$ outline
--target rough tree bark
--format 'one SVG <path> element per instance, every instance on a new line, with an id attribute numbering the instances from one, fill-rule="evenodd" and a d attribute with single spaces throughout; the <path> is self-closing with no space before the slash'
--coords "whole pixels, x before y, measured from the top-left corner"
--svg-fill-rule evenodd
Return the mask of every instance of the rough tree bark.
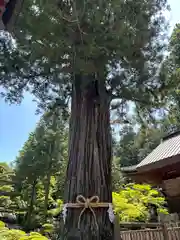
<path id="1" fill-rule="evenodd" d="M 111 167 L 112 145 L 110 126 L 109 99 L 104 85 L 100 90 L 98 82 L 91 79 L 83 79 L 79 77 L 76 77 L 73 87 L 70 127 L 69 150 L 69 161 L 67 171 L 67 176 L 65 190 L 65 197 L 64 201 L 67 203 L 76 201 L 76 196 L 80 194 L 87 198 L 95 195 L 99 196 L 101 202 L 112 203 L 111 184 Z M 70 240 L 80 239 L 81 240 L 109 240 L 113 239 L 113 225 L 110 223 L 107 212 L 108 208 L 95 209 L 98 225 L 98 230 L 96 229 L 94 219 L 91 212 L 87 210 L 82 217 L 80 230 L 78 230 L 78 220 L 81 209 L 73 209 L 69 209 L 65 226 L 66 235 L 65 239 Z M 104 92 L 101 96 L 100 92 Z"/>

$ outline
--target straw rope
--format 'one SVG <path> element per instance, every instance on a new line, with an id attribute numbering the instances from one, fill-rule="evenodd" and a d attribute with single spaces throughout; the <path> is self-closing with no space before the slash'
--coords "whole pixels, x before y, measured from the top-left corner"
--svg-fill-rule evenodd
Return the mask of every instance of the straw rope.
<path id="1" fill-rule="evenodd" d="M 90 198 L 85 198 L 84 196 L 80 195 L 79 194 L 76 198 L 76 203 L 70 203 L 64 204 L 68 207 L 66 208 L 82 208 L 82 209 L 79 216 L 78 221 L 78 228 L 80 228 L 80 225 L 82 216 L 87 209 L 89 209 L 91 212 L 94 218 L 95 224 L 98 229 L 98 225 L 96 215 L 93 208 L 108 208 L 110 203 L 108 203 L 100 202 L 100 200 L 98 196 L 93 196 Z"/>

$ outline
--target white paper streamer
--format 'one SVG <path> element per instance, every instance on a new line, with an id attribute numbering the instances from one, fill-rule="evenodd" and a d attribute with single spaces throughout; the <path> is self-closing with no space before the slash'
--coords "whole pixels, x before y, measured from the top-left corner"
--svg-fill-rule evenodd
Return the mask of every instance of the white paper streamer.
<path id="1" fill-rule="evenodd" d="M 113 210 L 113 205 L 111 204 L 109 204 L 109 207 L 107 211 L 108 213 L 110 222 L 113 223 L 115 218 L 115 216 Z M 67 208 L 68 204 L 64 204 L 63 207 L 62 211 L 63 219 L 64 223 L 65 223 L 67 215 Z"/>
<path id="2" fill-rule="evenodd" d="M 67 205 L 69 204 L 65 204 L 64 203 L 62 212 L 63 218 L 64 223 L 65 223 L 67 215 Z"/>
<path id="3" fill-rule="evenodd" d="M 113 223 L 115 218 L 115 216 L 113 210 L 113 205 L 111 204 L 109 204 L 109 207 L 107 211 L 109 215 L 109 219 L 111 223 Z"/>

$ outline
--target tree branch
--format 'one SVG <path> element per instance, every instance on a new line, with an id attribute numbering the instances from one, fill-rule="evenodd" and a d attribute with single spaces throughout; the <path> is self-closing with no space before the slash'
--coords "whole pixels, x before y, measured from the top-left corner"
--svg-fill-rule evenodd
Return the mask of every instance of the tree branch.
<path id="1" fill-rule="evenodd" d="M 127 101 L 137 102 L 145 105 L 149 105 L 150 103 L 150 102 L 143 99 L 140 99 L 133 97 L 130 98 L 129 96 L 129 98 L 121 95 L 122 94 L 112 94 L 111 100 L 120 99 L 125 99 Z"/>

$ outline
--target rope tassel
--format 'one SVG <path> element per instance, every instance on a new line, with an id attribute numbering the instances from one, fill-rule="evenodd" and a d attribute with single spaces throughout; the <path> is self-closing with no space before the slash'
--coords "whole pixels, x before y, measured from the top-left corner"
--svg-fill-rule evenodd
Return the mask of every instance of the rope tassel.
<path id="1" fill-rule="evenodd" d="M 76 203 L 68 203 L 64 204 L 63 209 L 63 217 L 64 223 L 65 223 L 67 215 L 67 209 L 70 208 L 82 208 L 82 209 L 79 216 L 78 221 L 78 226 L 79 230 L 80 228 L 81 219 L 85 211 L 88 209 L 90 210 L 93 216 L 95 224 L 98 230 L 98 225 L 96 215 L 93 208 L 108 208 L 107 212 L 108 212 L 110 222 L 113 222 L 114 220 L 114 215 L 113 210 L 112 203 L 108 203 L 100 202 L 100 200 L 98 196 L 93 196 L 90 198 L 85 198 L 84 196 L 80 195 L 79 194 L 76 198 Z"/>

